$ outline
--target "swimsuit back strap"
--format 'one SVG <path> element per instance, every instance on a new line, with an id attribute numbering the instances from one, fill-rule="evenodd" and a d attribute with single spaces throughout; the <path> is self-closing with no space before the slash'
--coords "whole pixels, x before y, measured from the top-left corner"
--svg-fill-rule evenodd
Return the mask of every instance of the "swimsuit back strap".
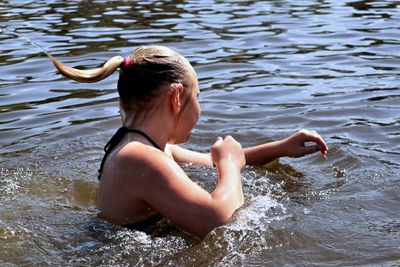
<path id="1" fill-rule="evenodd" d="M 126 131 L 129 132 L 138 134 L 142 136 L 148 141 L 156 148 L 162 151 L 162 150 L 159 146 L 152 138 L 142 131 L 137 129 L 130 129 L 126 128 Z"/>
<path id="2" fill-rule="evenodd" d="M 138 134 L 142 136 L 147 140 L 156 148 L 162 151 L 162 150 L 156 142 L 150 138 L 147 134 L 140 130 L 136 129 L 128 129 L 127 127 L 123 126 L 124 127 L 120 127 L 117 131 L 107 143 L 104 148 L 105 153 L 101 162 L 98 172 L 99 173 L 98 178 L 100 181 L 102 171 L 103 171 L 104 166 L 106 159 L 110 153 L 117 145 L 121 140 L 125 134 L 129 132 Z"/>

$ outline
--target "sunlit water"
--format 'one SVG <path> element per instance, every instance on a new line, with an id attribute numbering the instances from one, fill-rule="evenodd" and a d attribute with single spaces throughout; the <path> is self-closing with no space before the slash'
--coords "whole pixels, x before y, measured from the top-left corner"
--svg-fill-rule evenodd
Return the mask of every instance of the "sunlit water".
<path id="1" fill-rule="evenodd" d="M 21 1 L 0 2 L 0 164 L 0 264 L 31 265 L 209 265 L 340 266 L 363 265 L 396 266 L 400 264 L 400 37 L 400 3 L 396 1 L 76 1 Z M 203 240 L 195 239 L 164 221 L 145 231 L 136 231 L 114 226 L 98 218 L 94 202 L 97 183 L 96 177 L 103 146 L 120 124 L 116 86 L 117 73 L 104 81 L 94 84 L 80 84 L 61 77 L 40 49 L 16 34 L 26 36 L 70 66 L 96 68 L 114 55 L 127 55 L 140 44 L 160 44 L 176 48 L 191 61 L 198 74 L 201 90 L 202 116 L 187 147 L 206 152 L 217 136 L 231 134 L 245 146 L 283 138 L 302 128 L 316 129 L 326 140 L 331 149 L 326 160 L 318 154 L 299 159 L 282 158 L 276 165 L 263 168 L 248 167 L 242 172 L 246 201 L 245 206 L 236 212 L 230 223 L 213 231 Z M 187 165 L 183 168 L 197 182 L 209 190 L 213 188 L 216 176 L 212 169 Z"/>

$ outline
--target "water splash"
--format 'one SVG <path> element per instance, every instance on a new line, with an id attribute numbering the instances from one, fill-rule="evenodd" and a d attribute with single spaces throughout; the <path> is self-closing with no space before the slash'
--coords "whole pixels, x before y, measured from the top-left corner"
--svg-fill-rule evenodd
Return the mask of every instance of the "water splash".
<path id="1" fill-rule="evenodd" d="M 103 265 L 124 266 L 126 261 L 135 266 L 139 266 L 146 265 L 151 266 L 160 264 L 166 258 L 173 257 L 173 255 L 189 247 L 190 246 L 185 239 L 180 236 L 174 235 L 169 235 L 160 237 L 154 236 L 141 231 L 116 227 L 112 227 L 105 230 L 95 230 L 98 241 L 96 247 L 89 247 L 86 251 L 85 257 L 76 257 L 74 252 L 70 259 L 66 259 L 68 265 L 79 265 L 88 263 L 93 264 L 94 257 L 96 265 Z M 107 256 L 113 254 L 112 258 Z"/>
<path id="2" fill-rule="evenodd" d="M 33 175 L 32 171 L 28 169 L 21 168 L 11 169 L 5 168 L 1 168 L 0 171 L 0 195 L 3 199 L 7 197 L 16 197 L 18 194 L 21 187 L 21 182 L 23 182 L 26 180 L 30 179 Z"/>
<path id="3" fill-rule="evenodd" d="M 39 44 L 31 39 L 27 36 L 23 34 L 16 32 L 16 31 L 3 28 L 0 28 L 0 32 L 3 33 L 13 35 L 17 37 L 25 40 L 30 44 L 35 46 L 38 48 L 50 58 L 52 57 L 50 53 Z"/>

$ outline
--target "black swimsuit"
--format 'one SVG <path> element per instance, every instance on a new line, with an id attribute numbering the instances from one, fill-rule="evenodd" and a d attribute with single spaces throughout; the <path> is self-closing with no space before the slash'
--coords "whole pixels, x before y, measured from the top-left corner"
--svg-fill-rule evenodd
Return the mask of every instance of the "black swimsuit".
<path id="1" fill-rule="evenodd" d="M 121 126 L 108 142 L 105 146 L 104 148 L 105 154 L 101 162 L 100 169 L 98 170 L 99 174 L 98 177 L 99 181 L 101 178 L 101 174 L 103 170 L 105 162 L 106 159 L 109 154 L 116 146 L 121 140 L 126 133 L 130 133 L 130 132 L 138 134 L 142 136 L 146 139 L 156 148 L 162 151 L 162 150 L 155 141 L 154 141 L 145 133 L 137 129 L 128 129 L 127 127 L 123 126 L 122 128 Z"/>

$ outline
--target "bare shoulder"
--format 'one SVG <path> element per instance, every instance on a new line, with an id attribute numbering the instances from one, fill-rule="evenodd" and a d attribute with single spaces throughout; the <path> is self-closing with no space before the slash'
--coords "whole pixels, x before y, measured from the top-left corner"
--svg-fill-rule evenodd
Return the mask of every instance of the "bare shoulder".
<path id="1" fill-rule="evenodd" d="M 148 182 L 150 177 L 153 183 L 161 179 L 166 179 L 171 175 L 175 176 L 184 174 L 183 170 L 180 167 L 168 154 L 156 148 L 137 142 L 130 142 L 118 151 L 114 159 L 117 163 L 118 169 L 123 169 L 125 173 L 129 174 L 130 178 L 138 182 L 143 179 Z"/>
<path id="2" fill-rule="evenodd" d="M 172 185 L 175 181 L 173 173 L 179 173 L 184 176 L 184 173 L 176 163 L 163 152 L 150 146 L 137 142 L 131 142 L 114 150 L 108 158 L 104 169 L 97 196 L 96 203 L 104 216 L 119 224 L 123 224 L 134 223 L 150 216 L 159 211 L 150 202 L 158 198 L 163 192 L 170 182 Z"/>
<path id="3" fill-rule="evenodd" d="M 133 186 L 128 190 L 133 190 L 136 197 L 145 201 L 151 205 L 158 206 L 155 202 L 161 201 L 162 202 L 167 199 L 186 198 L 190 195 L 194 196 L 202 195 L 206 192 L 196 184 L 192 182 L 185 172 L 174 159 L 158 149 L 139 143 L 132 142 L 119 151 L 119 158 L 120 164 L 119 169 L 123 169 L 124 176 L 129 175 L 126 178 L 130 180 L 129 184 Z"/>

